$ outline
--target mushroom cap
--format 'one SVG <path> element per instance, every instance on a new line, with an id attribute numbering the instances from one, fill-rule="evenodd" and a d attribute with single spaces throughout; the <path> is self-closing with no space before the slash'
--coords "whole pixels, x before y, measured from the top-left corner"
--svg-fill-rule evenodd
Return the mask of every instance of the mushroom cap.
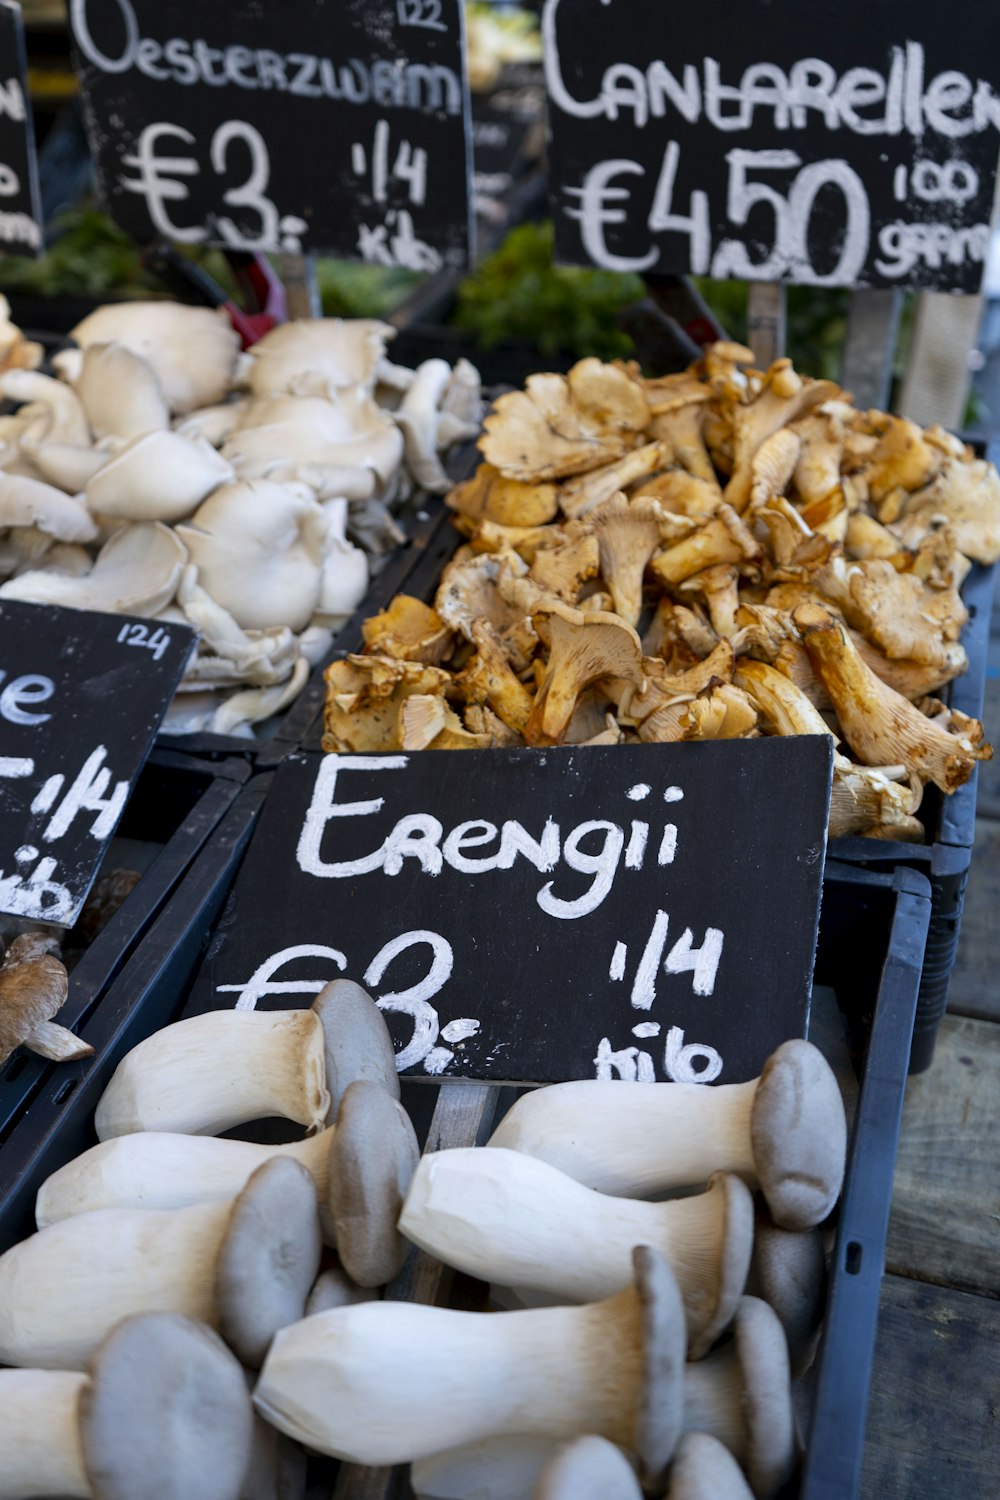
<path id="1" fill-rule="evenodd" d="M 349 979 L 336 979 L 319 992 L 311 1008 L 323 1025 L 326 1045 L 326 1082 L 331 1100 L 326 1123 L 332 1123 L 337 1119 L 342 1099 L 348 1087 L 356 1080 L 365 1079 L 376 1084 L 393 1099 L 400 1099 L 400 1088 L 393 1045 L 383 1015 L 371 997 L 360 985 Z"/>
<path id="2" fill-rule="evenodd" d="M 387 344 L 397 331 L 389 324 L 373 319 L 316 318 L 295 320 L 273 328 L 250 349 L 248 384 L 255 395 L 283 392 L 299 395 L 321 395 L 358 384 L 368 390 L 373 389 L 380 361 L 384 358 Z"/>
<path id="3" fill-rule="evenodd" d="M 216 1265 L 215 1285 L 220 1331 L 243 1363 L 258 1369 L 277 1330 L 303 1317 L 306 1298 L 316 1278 L 323 1248 L 314 1181 L 306 1168 L 290 1157 L 273 1157 L 255 1171 L 234 1201 Z"/>
<path id="4" fill-rule="evenodd" d="M 334 1266 L 321 1273 L 314 1284 L 306 1303 L 305 1316 L 309 1317 L 336 1308 L 378 1299 L 378 1291 L 358 1286 L 348 1275 L 342 1266 Z"/>
<path id="5" fill-rule="evenodd" d="M 11 943 L 0 965 L 0 1064 L 41 1024 L 53 1018 L 65 1002 L 68 992 L 67 969 L 55 955 L 60 941 L 53 935 L 42 932 L 28 932 L 16 937 Z"/>
<path id="6" fill-rule="evenodd" d="M 80 1401 L 80 1432 L 85 1468 L 95 1495 L 102 1500 L 230 1500 L 239 1493 L 251 1449 L 252 1410 L 241 1367 L 219 1338 L 206 1326 L 178 1315 L 159 1313 L 131 1317 L 116 1325 L 97 1350 Z"/>
<path id="7" fill-rule="evenodd" d="M 157 520 L 171 522 L 191 514 L 215 488 L 234 480 L 234 469 L 205 440 L 190 438 L 169 430 L 155 430 L 131 438 L 86 484 L 87 503 L 95 514 L 145 521 Z"/>
<path id="8" fill-rule="evenodd" d="M 809 1368 L 815 1353 L 816 1335 L 822 1320 L 826 1287 L 826 1269 L 822 1237 L 819 1230 L 790 1231 L 777 1226 L 762 1205 L 758 1203 L 751 1265 L 746 1287 L 748 1292 L 766 1301 L 776 1313 L 786 1334 L 793 1378 L 798 1378 Z"/>
<path id="9" fill-rule="evenodd" d="M 153 368 L 172 411 L 180 415 L 222 400 L 229 388 L 239 350 L 239 340 L 224 311 L 170 302 L 139 301 L 100 306 L 72 330 L 70 336 L 83 350 L 95 343 L 118 343 L 141 357 Z"/>
<path id="10" fill-rule="evenodd" d="M 737 1461 L 723 1443 L 707 1433 L 688 1432 L 681 1438 L 670 1471 L 670 1481 L 665 1500 L 752 1500 L 752 1492 Z"/>
<path id="11" fill-rule="evenodd" d="M 741 1407 L 748 1435 L 746 1469 L 754 1494 L 764 1500 L 775 1495 L 791 1476 L 795 1457 L 794 1422 L 791 1400 L 788 1350 L 784 1333 L 777 1315 L 766 1303 L 755 1297 L 743 1297 L 734 1325 L 736 1348 L 743 1384 Z"/>
<path id="12" fill-rule="evenodd" d="M 338 1254 L 347 1274 L 361 1287 L 380 1287 L 399 1273 L 410 1247 L 396 1228 L 405 1196 L 421 1155 L 411 1123 L 402 1106 L 377 1083 L 359 1078 L 344 1092 L 330 1155 L 329 1208 L 334 1224 Z"/>
<path id="13" fill-rule="evenodd" d="M 91 542 L 97 537 L 97 526 L 81 500 L 67 495 L 61 489 L 23 475 L 1 472 L 0 477 L 0 529 L 33 526 L 58 540 L 70 542 Z"/>
<path id="14" fill-rule="evenodd" d="M 0 585 L 0 597 L 99 611 L 153 615 L 173 600 L 188 555 L 176 532 L 159 522 L 140 522 L 124 525 L 117 529 L 103 546 L 91 571 L 81 577 L 32 569 Z"/>
<path id="15" fill-rule="evenodd" d="M 605 1438 L 595 1435 L 586 1435 L 577 1438 L 560 1448 L 545 1468 L 533 1493 L 532 1500 L 641 1500 L 642 1493 L 634 1471 L 621 1449 Z"/>
<path id="16" fill-rule="evenodd" d="M 720 1173 L 712 1174 L 707 1190 L 722 1193 L 724 1200 L 722 1233 L 717 1265 L 718 1279 L 714 1305 L 700 1322 L 690 1343 L 689 1358 L 696 1359 L 707 1353 L 717 1338 L 729 1325 L 744 1290 L 754 1247 L 754 1208 L 752 1195 L 744 1182 L 735 1173 Z"/>
<path id="17" fill-rule="evenodd" d="M 834 1073 L 818 1048 L 803 1039 L 792 1039 L 780 1045 L 766 1062 L 755 1093 L 751 1118 L 751 1143 L 759 1182 L 775 1222 L 784 1229 L 803 1230 L 818 1225 L 829 1215 L 839 1195 L 845 1170 L 847 1131 L 843 1102 Z"/>
<path id="18" fill-rule="evenodd" d="M 666 1260 L 648 1245 L 635 1246 L 632 1255 L 635 1286 L 641 1314 L 643 1379 L 635 1413 L 635 1451 L 640 1463 L 640 1477 L 650 1489 L 662 1489 L 671 1457 L 681 1433 L 683 1418 L 683 1370 L 686 1352 L 686 1327 L 684 1307 L 676 1279 Z"/>
<path id="19" fill-rule="evenodd" d="M 83 352 L 78 371 L 72 381 L 94 435 L 98 439 L 109 436 L 129 438 L 169 426 L 170 412 L 158 376 L 150 363 L 123 344 L 92 344 Z"/>

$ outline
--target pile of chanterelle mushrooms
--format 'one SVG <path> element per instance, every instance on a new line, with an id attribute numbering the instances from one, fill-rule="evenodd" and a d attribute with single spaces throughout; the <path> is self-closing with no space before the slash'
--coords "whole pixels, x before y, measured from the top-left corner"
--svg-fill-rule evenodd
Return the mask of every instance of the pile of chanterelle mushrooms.
<path id="1" fill-rule="evenodd" d="M 403 595 L 365 625 L 366 650 L 327 669 L 326 749 L 450 748 L 667 741 L 823 733 L 838 741 L 829 831 L 919 840 L 925 832 L 916 816 L 927 782 L 952 793 L 991 752 L 979 722 L 948 709 L 935 695 L 968 665 L 960 634 L 967 615 L 958 590 L 973 561 L 990 564 L 1000 557 L 1000 481 L 995 470 L 947 432 L 875 411 L 858 411 L 836 385 L 799 376 L 786 358 L 762 372 L 750 367 L 750 350 L 720 342 L 682 374 L 649 381 L 633 365 L 584 359 L 566 375 L 538 374 L 493 405 L 479 446 L 485 462 L 447 497 L 467 542 L 444 572 L 433 606 Z"/>
<path id="2" fill-rule="evenodd" d="M 392 1043 L 378 1007 L 357 984 L 338 978 L 305 1011 L 214 1011 L 172 1024 L 139 1044 L 121 1061 L 96 1110 L 98 1144 L 48 1177 L 36 1197 L 37 1233 L 0 1255 L 0 1365 L 1 1499 L 54 1494 L 113 1500 L 249 1500 L 264 1495 L 302 1500 L 305 1448 L 367 1466 L 410 1462 L 418 1500 L 638 1499 L 641 1493 L 684 1500 L 769 1500 L 788 1481 L 796 1459 L 790 1383 L 813 1359 L 824 1297 L 823 1224 L 837 1201 L 845 1167 L 846 1123 L 838 1085 L 821 1054 L 805 1040 L 786 1041 L 749 1083 L 715 1086 L 595 1080 L 536 1089 L 517 1102 L 484 1148 L 445 1150 L 422 1157 L 401 1104 Z M 120 1381 L 111 1380 L 96 1458 L 92 1405 L 122 1338 L 137 1372 L 179 1362 L 162 1344 L 196 1347 L 199 1323 L 217 1332 L 252 1381 L 257 1433 L 230 1389 L 222 1347 L 202 1329 L 202 1348 L 227 1391 L 212 1434 L 201 1417 L 202 1381 L 158 1379 L 155 1399 L 129 1401 Z M 380 1299 L 377 1290 L 398 1273 L 412 1244 L 493 1286 L 493 1312 L 467 1312 Z M 307 1134 L 283 1146 L 232 1138 L 247 1122 L 274 1117 L 297 1123 Z M 582 1485 L 589 1463 L 601 1483 Z"/>
<path id="3" fill-rule="evenodd" d="M 368 553 L 384 551 L 402 538 L 390 511 L 416 489 L 444 491 L 449 485 L 439 454 L 478 431 L 481 412 L 479 374 L 466 362 L 427 361 L 415 371 L 392 364 L 385 352 L 394 329 L 374 320 L 311 319 L 277 327 L 243 356 L 225 313 L 166 302 L 132 303 L 101 307 L 72 331 L 78 346 L 54 357 L 58 380 L 36 370 L 42 353 L 0 317 L 0 394 L 19 406 L 0 423 L 0 597 L 145 616 L 167 629 L 172 621 L 192 624 L 202 637 L 164 728 L 240 733 L 290 703 L 368 586 Z"/>

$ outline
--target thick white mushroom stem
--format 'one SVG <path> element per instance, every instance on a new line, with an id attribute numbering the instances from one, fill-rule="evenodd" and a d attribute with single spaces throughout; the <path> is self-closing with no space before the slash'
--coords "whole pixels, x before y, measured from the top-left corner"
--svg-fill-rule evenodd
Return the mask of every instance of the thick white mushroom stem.
<path id="1" fill-rule="evenodd" d="M 45 1229 L 0 1255 L 0 1363 L 44 1369 L 82 1369 L 110 1328 L 128 1315 L 158 1310 L 178 1312 L 216 1327 L 215 1266 L 228 1225 L 231 1203 L 195 1206 L 169 1213 L 151 1213 L 144 1210 L 107 1210 L 79 1215 Z"/>
<path id="2" fill-rule="evenodd" d="M 149 1130 L 107 1139 L 66 1164 L 42 1183 L 36 1202 L 36 1221 L 39 1229 L 79 1214 L 108 1209 L 142 1209 L 169 1210 L 233 1199 L 260 1165 L 274 1156 L 292 1156 L 308 1170 L 315 1181 L 327 1243 L 335 1243 L 327 1201 L 330 1172 L 330 1151 L 336 1128 L 332 1126 L 298 1142 L 273 1145 Z"/>
<path id="3" fill-rule="evenodd" d="M 511 1148 L 542 1159 L 595 1190 L 623 1197 L 644 1197 L 705 1182 L 714 1171 L 732 1171 L 763 1191 L 774 1221 L 784 1229 L 803 1230 L 821 1223 L 832 1210 L 842 1184 L 846 1155 L 846 1119 L 837 1080 L 820 1051 L 806 1040 L 793 1039 L 776 1048 L 758 1078 L 745 1083 L 713 1086 L 588 1080 L 540 1088 L 520 1098 L 491 1137 L 490 1146 Z"/>
<path id="4" fill-rule="evenodd" d="M 72 1500 L 91 1500 L 93 1493 L 85 1470 L 78 1416 L 80 1396 L 88 1381 L 83 1373 L 34 1369 L 30 1370 L 0 1370 L 0 1491 L 0 1500 L 36 1500 L 40 1497 L 60 1496 Z"/>
<path id="5" fill-rule="evenodd" d="M 272 1345 L 253 1396 L 255 1405 L 268 1421 L 310 1448 L 360 1464 L 389 1465 L 426 1457 L 448 1447 L 506 1434 L 533 1434 L 557 1438 L 595 1431 L 627 1447 L 635 1444 L 637 1407 L 643 1380 L 641 1318 L 632 1289 L 606 1302 L 575 1309 L 561 1308 L 502 1314 L 465 1313 L 414 1304 L 371 1302 L 321 1313 L 280 1331 Z"/>
<path id="6" fill-rule="evenodd" d="M 636 1244 L 653 1245 L 673 1268 L 685 1307 L 690 1358 L 700 1358 L 732 1320 L 745 1285 L 753 1242 L 753 1204 L 748 1188 L 734 1175 L 715 1174 L 707 1192 L 655 1205 L 596 1193 L 545 1163 L 513 1150 L 468 1148 L 430 1154 L 418 1166 L 399 1221 L 402 1233 L 423 1249 L 468 1274 L 555 1297 L 590 1302 L 614 1295 L 632 1282 L 632 1250 Z"/>
<path id="7" fill-rule="evenodd" d="M 95 1123 L 99 1140 L 148 1129 L 193 1134 L 219 1134 L 246 1121 L 271 1117 L 287 1118 L 314 1132 L 322 1129 L 331 1103 L 326 1081 L 325 1031 L 314 1011 L 246 1012 L 213 1011 L 169 1025 L 135 1047 L 120 1063 L 97 1107 Z"/>

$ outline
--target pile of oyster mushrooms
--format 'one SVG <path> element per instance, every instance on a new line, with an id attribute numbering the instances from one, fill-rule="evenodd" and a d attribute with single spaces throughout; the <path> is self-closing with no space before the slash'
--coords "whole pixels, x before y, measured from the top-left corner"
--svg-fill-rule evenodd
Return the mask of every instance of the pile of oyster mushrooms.
<path id="1" fill-rule="evenodd" d="M 584 359 L 566 375 L 538 374 L 494 404 L 479 445 L 485 462 L 447 497 L 467 541 L 444 572 L 433 606 L 403 595 L 365 625 L 366 651 L 328 667 L 324 748 L 378 750 L 677 741 L 821 733 L 837 742 L 829 833 L 922 840 L 918 810 L 928 782 L 951 794 L 991 752 L 979 722 L 946 707 L 937 694 L 968 666 L 960 635 L 968 614 L 958 591 L 973 561 L 990 565 L 1000 556 L 1000 480 L 994 468 L 939 426 L 923 430 L 901 417 L 857 409 L 834 383 L 801 377 L 786 358 L 760 372 L 745 347 L 718 342 L 684 373 L 649 381 L 633 365 Z"/>
<path id="2" fill-rule="evenodd" d="M 429 360 L 414 371 L 391 363 L 385 352 L 394 330 L 379 321 L 320 319 L 281 325 L 243 355 L 225 313 L 166 302 L 102 306 L 71 332 L 77 346 L 54 357 L 58 379 L 37 370 L 42 352 L 0 321 L 0 393 L 17 406 L 0 423 L 0 597 L 136 615 L 194 625 L 201 638 L 164 728 L 249 734 L 251 725 L 288 706 L 368 588 L 369 554 L 385 551 L 402 539 L 391 511 L 417 490 L 445 491 L 449 483 L 439 457 L 450 445 L 479 431 L 480 377 L 470 364 Z"/>

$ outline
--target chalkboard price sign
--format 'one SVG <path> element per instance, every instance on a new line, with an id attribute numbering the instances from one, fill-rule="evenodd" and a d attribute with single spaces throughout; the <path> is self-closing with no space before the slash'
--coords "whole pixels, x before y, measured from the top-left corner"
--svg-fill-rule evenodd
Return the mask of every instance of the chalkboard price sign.
<path id="1" fill-rule="evenodd" d="M 42 244 L 42 220 L 32 118 L 28 101 L 26 58 L 21 8 L 10 0 L 0 0 L 0 254 L 36 255 Z"/>
<path id="2" fill-rule="evenodd" d="M 157 238 L 254 252 L 327 253 L 426 273 L 466 264 L 469 250 L 470 174 L 461 0 L 249 0 L 243 5 L 204 4 L 202 0 L 70 0 L 69 10 L 91 144 L 103 197 L 113 218 L 142 243 Z"/>
<path id="3" fill-rule="evenodd" d="M 586 1077 L 735 1082 L 755 1076 L 776 1044 L 806 1030 L 821 885 L 833 742 L 811 739 L 452 753 L 291 756 L 280 767 L 194 995 L 195 1007 L 269 1008 L 306 1004 L 327 981 L 343 973 L 366 985 L 386 1014 L 397 1048 L 397 1067 L 415 1077 L 544 1082 Z"/>
<path id="4" fill-rule="evenodd" d="M 681 273 L 834 286 L 887 286 L 975 292 L 980 286 L 990 234 L 1000 126 L 1000 9 L 990 0 L 934 5 L 897 0 L 847 7 L 839 0 L 748 0 L 738 7 L 658 7 L 638 0 L 546 0 L 543 21 L 558 259 L 623 271 Z"/>
<path id="5" fill-rule="evenodd" d="M 0 600 L 0 912 L 70 926 L 77 918 L 108 842 L 122 815 L 133 781 L 143 763 L 193 647 L 195 634 L 186 626 Z"/>

